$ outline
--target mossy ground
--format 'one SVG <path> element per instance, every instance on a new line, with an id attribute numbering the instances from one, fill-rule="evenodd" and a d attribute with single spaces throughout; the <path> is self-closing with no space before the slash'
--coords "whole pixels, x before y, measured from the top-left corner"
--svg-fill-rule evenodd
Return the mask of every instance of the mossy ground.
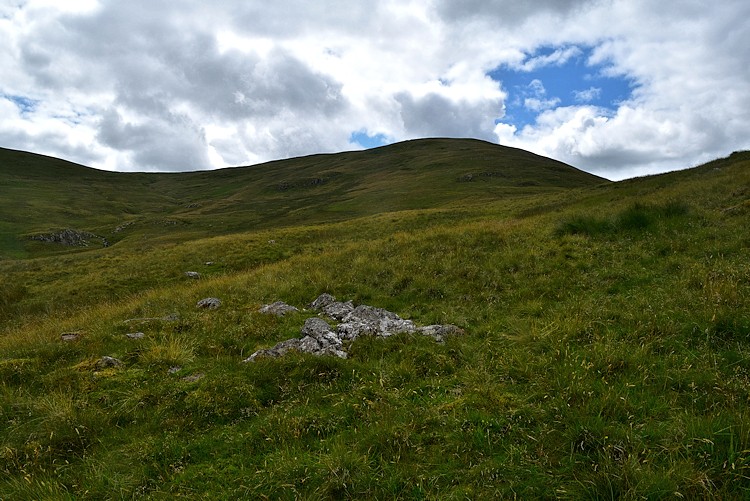
<path id="1" fill-rule="evenodd" d="M 545 191 L 478 201 L 454 199 L 451 207 L 412 209 L 194 239 L 173 237 L 168 242 L 130 237 L 109 248 L 1 261 L 0 311 L 7 321 L 0 337 L 0 493 L 2 499 L 205 498 L 309 499 L 678 498 L 742 499 L 750 496 L 750 240 L 747 236 L 750 162 L 740 154 L 693 170 L 589 188 Z M 467 332 L 442 344 L 417 336 L 356 340 L 347 359 L 298 355 L 243 364 L 249 353 L 298 334 L 308 311 L 277 318 L 257 313 L 259 305 L 280 299 L 302 308 L 322 292 L 391 310 L 420 324 L 455 323 Z M 220 310 L 196 310 L 196 301 L 209 295 L 223 299 Z M 123 360 L 123 367 L 98 369 L 95 362 L 105 354 Z M 61 342 L 61 332 L 81 332 L 78 342 Z M 200 281 L 182 276 L 187 269 L 202 272 Z M 127 339 L 126 332 L 144 331 L 143 340 Z"/>

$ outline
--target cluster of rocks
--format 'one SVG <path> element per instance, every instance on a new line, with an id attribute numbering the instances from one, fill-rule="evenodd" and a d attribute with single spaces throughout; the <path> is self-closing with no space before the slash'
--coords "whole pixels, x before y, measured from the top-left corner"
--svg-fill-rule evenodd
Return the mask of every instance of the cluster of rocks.
<path id="1" fill-rule="evenodd" d="M 39 234 L 30 236 L 29 239 L 49 243 L 55 243 L 69 246 L 88 247 L 91 240 L 98 240 L 103 247 L 107 247 L 110 245 L 107 239 L 103 237 L 90 232 L 71 229 L 64 229 L 55 232 Z"/>
<path id="2" fill-rule="evenodd" d="M 333 355 L 343 358 L 347 357 L 344 342 L 350 342 L 361 336 L 374 336 L 383 338 L 402 333 L 427 335 L 442 343 L 446 336 L 462 334 L 463 330 L 452 324 L 419 326 L 410 320 L 405 320 L 395 313 L 384 309 L 366 305 L 355 306 L 351 301 L 341 302 L 329 294 L 322 294 L 311 305 L 312 309 L 339 323 L 334 327 L 321 317 L 308 318 L 301 330 L 301 337 L 283 341 L 270 348 L 258 350 L 243 362 L 251 362 L 260 357 L 278 357 L 292 351 L 322 355 Z M 262 306 L 260 312 L 282 316 L 287 313 L 299 309 L 281 302 Z"/>
<path id="3" fill-rule="evenodd" d="M 270 348 L 258 350 L 242 362 L 250 362 L 263 357 L 279 357 L 291 351 L 320 355 L 330 355 L 347 359 L 346 346 L 360 336 L 372 336 L 385 338 L 398 334 L 418 334 L 432 337 L 438 342 L 443 342 L 447 336 L 464 334 L 463 330 L 455 325 L 447 324 L 420 326 L 388 310 L 363 304 L 355 306 L 352 301 L 341 302 L 329 294 L 322 294 L 311 303 L 310 307 L 320 315 L 306 319 L 301 329 L 301 336 L 283 341 Z M 281 317 L 301 310 L 281 301 L 261 306 L 260 313 L 277 315 Z M 141 324 L 153 321 L 176 321 L 179 316 L 174 314 L 162 317 L 126 319 L 125 324 Z M 199 300 L 196 308 L 213 310 L 221 307 L 221 300 L 213 296 Z M 120 367 L 123 363 L 116 358 L 105 356 L 95 363 L 97 369 Z M 77 341 L 84 333 L 79 331 L 60 334 L 63 342 Z M 131 340 L 140 340 L 146 336 L 142 331 L 135 331 L 124 335 Z M 196 381 L 205 375 L 201 374 L 182 378 L 187 381 Z M 169 372 L 178 372 L 181 368 L 174 367 Z M 335 324 L 333 325 L 321 316 L 325 317 Z"/>

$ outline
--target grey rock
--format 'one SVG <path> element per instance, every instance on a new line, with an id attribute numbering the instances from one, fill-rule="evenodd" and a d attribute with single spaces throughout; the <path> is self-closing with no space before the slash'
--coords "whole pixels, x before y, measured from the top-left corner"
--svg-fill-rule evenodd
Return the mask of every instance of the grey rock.
<path id="1" fill-rule="evenodd" d="M 55 232 L 33 235 L 28 238 L 48 243 L 54 243 L 70 246 L 88 247 L 91 239 L 98 240 L 103 247 L 107 247 L 110 245 L 106 238 L 97 235 L 90 232 L 71 229 L 64 229 Z"/>
<path id="2" fill-rule="evenodd" d="M 410 320 L 403 319 L 395 313 L 384 309 L 365 305 L 354 307 L 351 301 L 344 303 L 338 301 L 331 294 L 323 294 L 310 304 L 312 308 L 340 322 L 335 329 L 327 322 L 319 317 L 307 318 L 301 330 L 301 339 L 293 338 L 279 343 L 271 348 L 259 350 L 243 361 L 251 362 L 260 357 L 280 357 L 291 350 L 318 355 L 332 355 L 347 359 L 347 354 L 343 346 L 344 341 L 351 341 L 363 335 L 383 337 L 404 333 L 419 333 L 433 338 L 441 343 L 446 336 L 464 334 L 463 330 L 454 325 L 433 325 L 418 327 Z M 266 305 L 270 308 L 274 305 Z"/>
<path id="3" fill-rule="evenodd" d="M 222 304 L 220 299 L 212 297 L 208 297 L 210 298 L 205 298 L 198 301 L 196 307 L 200 308 L 213 310 L 219 308 Z"/>
<path id="4" fill-rule="evenodd" d="M 311 303 L 311 308 L 315 310 L 323 313 L 329 317 L 341 322 L 346 316 L 354 310 L 352 301 L 342 302 L 337 301 L 334 296 L 324 293 L 319 296 L 316 300 Z"/>
<path id="5" fill-rule="evenodd" d="M 141 339 L 146 335 L 142 332 L 135 332 L 131 333 L 127 333 L 126 336 L 127 337 L 130 339 L 139 340 L 137 339 Z"/>
<path id="6" fill-rule="evenodd" d="M 192 271 L 187 271 L 183 274 L 187 277 L 193 279 L 198 279 L 200 278 L 200 274 L 198 272 Z"/>
<path id="7" fill-rule="evenodd" d="M 305 336 L 309 336 L 318 339 L 323 337 L 327 334 L 332 333 L 331 326 L 323 319 L 317 317 L 307 318 L 300 332 Z"/>
<path id="8" fill-rule="evenodd" d="M 181 380 L 188 382 L 195 382 L 205 377 L 205 373 L 196 373 L 198 374 L 190 375 L 181 378 Z"/>
<path id="9" fill-rule="evenodd" d="M 281 356 L 292 350 L 298 350 L 300 343 L 300 339 L 292 338 L 277 344 L 271 348 L 259 350 L 255 352 L 249 357 L 242 362 L 251 362 L 259 358 L 276 358 Z"/>
<path id="10" fill-rule="evenodd" d="M 311 303 L 311 307 L 315 310 L 322 310 L 322 308 L 328 305 L 336 302 L 336 298 L 328 293 L 323 293 Z"/>
<path id="11" fill-rule="evenodd" d="M 109 356 L 104 356 L 96 362 L 96 368 L 99 369 L 113 368 L 122 366 L 124 364 L 119 360 Z"/>
<path id="12" fill-rule="evenodd" d="M 259 310 L 260 313 L 271 314 L 278 316 L 283 316 L 288 313 L 293 312 L 299 311 L 297 308 L 281 301 L 278 301 L 271 304 L 263 305 Z"/>
<path id="13" fill-rule="evenodd" d="M 346 302 L 335 302 L 324 307 L 322 310 L 324 314 L 338 321 L 341 321 L 354 310 L 353 304 L 350 300 Z"/>
<path id="14" fill-rule="evenodd" d="M 364 305 L 360 305 L 350 312 L 347 316 L 343 318 L 343 322 L 338 326 L 337 331 L 343 339 L 353 340 L 362 335 L 374 335 L 382 337 L 387 337 L 395 334 L 415 332 L 416 327 L 412 321 L 403 319 L 396 314 L 385 309 Z"/>
<path id="15" fill-rule="evenodd" d="M 173 374 L 180 371 L 183 368 L 180 366 L 173 366 L 169 368 L 168 371 L 169 374 Z"/>
<path id="16" fill-rule="evenodd" d="M 446 336 L 461 335 L 465 333 L 463 329 L 451 324 L 445 324 L 443 325 L 432 325 L 420 327 L 417 328 L 417 332 L 433 338 L 438 342 L 443 342 Z"/>

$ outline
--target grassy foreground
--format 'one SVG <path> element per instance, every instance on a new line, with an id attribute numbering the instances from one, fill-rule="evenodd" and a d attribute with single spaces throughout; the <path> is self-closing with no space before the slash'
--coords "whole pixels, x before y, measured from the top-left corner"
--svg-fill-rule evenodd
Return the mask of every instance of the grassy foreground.
<path id="1" fill-rule="evenodd" d="M 109 247 L 66 252 L 16 246 L 17 258 L 0 260 L 0 314 L 4 320 L 0 339 L 0 499 L 246 498 L 251 499 L 480 499 L 507 498 L 742 499 L 750 496 L 750 260 L 750 154 L 739 153 L 691 170 L 617 183 L 532 190 L 528 180 L 506 195 L 454 193 L 449 202 L 356 211 L 348 217 L 307 214 L 302 220 L 195 237 L 189 230 L 161 239 L 137 232 Z M 430 339 L 407 335 L 354 341 L 348 360 L 298 355 L 243 364 L 249 353 L 296 335 L 310 311 L 279 318 L 258 313 L 259 306 L 279 299 L 303 308 L 322 292 L 391 310 L 420 324 L 454 323 L 467 332 L 440 345 Z M 223 300 L 220 309 L 196 310 L 196 301 L 209 295 Z M 104 355 L 118 358 L 124 365 L 105 369 L 96 364 Z M 65 332 L 79 332 L 78 341 L 61 341 Z M 188 269 L 202 273 L 199 281 L 182 276 Z M 137 330 L 145 335 L 138 341 L 125 336 Z M 365 200 L 378 199 L 370 183 Z"/>

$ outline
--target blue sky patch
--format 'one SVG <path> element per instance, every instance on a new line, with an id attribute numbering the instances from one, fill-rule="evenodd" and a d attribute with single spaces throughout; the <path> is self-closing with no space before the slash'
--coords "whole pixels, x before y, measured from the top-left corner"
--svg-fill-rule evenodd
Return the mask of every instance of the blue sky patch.
<path id="1" fill-rule="evenodd" d="M 23 96 L 12 95 L 6 94 L 2 94 L 2 98 L 10 101 L 16 105 L 21 113 L 22 116 L 35 111 L 36 107 L 40 101 L 36 100 Z"/>
<path id="2" fill-rule="evenodd" d="M 388 140 L 386 136 L 382 134 L 369 135 L 366 131 L 362 130 L 351 133 L 349 140 L 351 143 L 358 144 L 366 149 L 382 146 L 388 143 Z"/>
<path id="3" fill-rule="evenodd" d="M 527 57 L 520 65 L 512 67 L 504 65 L 497 68 L 488 74 L 492 79 L 501 83 L 503 88 L 509 94 L 505 104 L 505 116 L 497 121 L 514 125 L 519 129 L 535 122 L 537 116 L 544 111 L 562 106 L 591 105 L 614 111 L 621 102 L 630 98 L 635 84 L 632 79 L 606 74 L 607 64 L 590 65 L 588 62 L 592 54 L 593 47 L 566 46 L 568 47 L 544 47 Z"/>

